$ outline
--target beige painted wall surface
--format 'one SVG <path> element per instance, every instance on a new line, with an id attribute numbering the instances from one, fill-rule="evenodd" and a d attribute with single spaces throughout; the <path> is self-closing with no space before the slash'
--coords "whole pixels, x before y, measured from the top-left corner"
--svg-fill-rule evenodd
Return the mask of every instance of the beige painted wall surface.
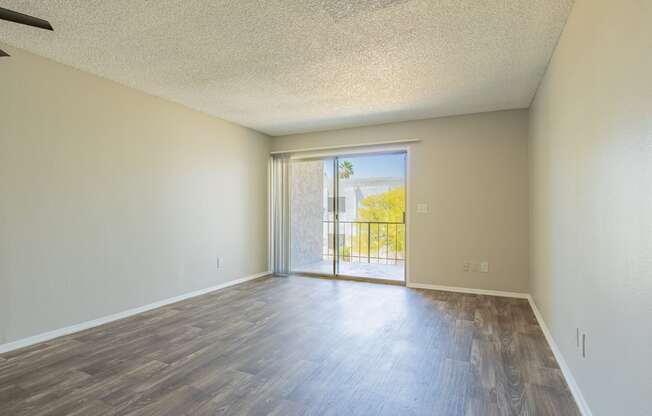
<path id="1" fill-rule="evenodd" d="M 267 161 L 270 145 L 268 136 L 179 106 L 1 44 L 13 56 L 0 61 L 0 344 L 100 317 L 267 270 Z M 222 264 L 219 272 L 215 264 L 218 254 Z"/>
<path id="2" fill-rule="evenodd" d="M 577 0 L 531 112 L 532 210 L 532 287 L 535 300 L 573 373 L 594 415 L 649 416 L 652 407 L 652 209 L 652 4 L 649 0 Z M 575 332 L 578 327 L 587 334 L 587 359 L 580 359 Z"/>
<path id="3" fill-rule="evenodd" d="M 419 143 L 410 145 L 410 170 L 411 186 L 408 193 L 410 208 L 411 236 L 409 240 L 410 280 L 414 283 L 521 292 L 528 292 L 528 115 L 525 109 L 418 121 L 279 137 L 273 138 L 273 150 L 284 150 L 407 139 L 422 139 Z M 462 271 L 465 260 L 476 262 L 486 260 L 490 262 L 490 273 L 471 273 Z M 428 203 L 431 209 L 430 214 L 416 214 L 416 203 Z"/>

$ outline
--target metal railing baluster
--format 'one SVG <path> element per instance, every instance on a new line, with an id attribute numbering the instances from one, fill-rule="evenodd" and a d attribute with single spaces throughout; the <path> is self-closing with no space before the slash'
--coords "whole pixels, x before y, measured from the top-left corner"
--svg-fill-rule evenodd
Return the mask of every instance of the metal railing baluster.
<path id="1" fill-rule="evenodd" d="M 338 221 L 340 227 L 336 229 L 334 220 L 323 220 L 327 234 L 333 234 L 333 240 L 338 239 L 336 233 L 342 238 L 337 247 L 328 246 L 322 251 L 325 257 L 331 257 L 341 252 L 341 258 L 345 261 L 362 263 L 363 259 L 362 244 L 364 236 L 363 231 L 366 227 L 367 252 L 365 258 L 370 265 L 373 259 L 378 264 L 396 264 L 405 260 L 402 241 L 405 237 L 404 228 L 406 223 L 400 222 L 368 221 Z M 394 241 L 392 245 L 390 229 L 394 226 Z M 376 243 L 376 251 L 372 251 L 372 243 Z M 376 234 L 372 233 L 374 224 L 376 228 Z M 393 244 L 394 254 L 389 250 Z M 356 238 L 357 240 L 357 253 L 356 250 Z"/>

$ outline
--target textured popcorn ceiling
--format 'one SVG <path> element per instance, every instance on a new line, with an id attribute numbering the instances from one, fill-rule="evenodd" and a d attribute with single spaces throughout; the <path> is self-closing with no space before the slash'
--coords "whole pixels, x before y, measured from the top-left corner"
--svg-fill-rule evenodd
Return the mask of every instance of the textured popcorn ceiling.
<path id="1" fill-rule="evenodd" d="M 0 21 L 0 41 L 220 117 L 274 135 L 466 113 L 528 107 L 568 15 L 573 0 L 204 0 L 5 0 L 0 5 L 50 20 L 55 29 L 54 33 Z M 0 59 L 0 75 L 9 58 Z"/>

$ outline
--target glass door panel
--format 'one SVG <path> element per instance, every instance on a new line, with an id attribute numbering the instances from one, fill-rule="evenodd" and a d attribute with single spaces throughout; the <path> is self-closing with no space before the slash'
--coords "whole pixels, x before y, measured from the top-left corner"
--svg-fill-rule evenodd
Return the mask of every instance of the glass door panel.
<path id="1" fill-rule="evenodd" d="M 334 169 L 335 159 L 320 159 L 292 160 L 290 176 L 290 210 L 291 258 L 290 265 L 292 273 L 326 275 L 334 275 L 335 271 L 336 252 L 334 248 L 336 242 L 334 206 L 335 186 Z"/>
<path id="2" fill-rule="evenodd" d="M 339 205 L 337 225 L 339 241 L 336 274 L 343 276 L 400 281 L 404 281 L 405 270 L 406 161 L 404 152 L 390 154 L 368 154 L 337 158 L 338 175 L 337 180 L 337 200 Z"/>
<path id="3" fill-rule="evenodd" d="M 405 153 L 388 153 L 345 156 L 324 159 L 294 160 L 291 165 L 290 197 L 291 227 L 291 270 L 295 273 L 313 274 L 359 278 L 404 281 L 406 228 L 405 223 L 406 195 L 406 167 Z"/>

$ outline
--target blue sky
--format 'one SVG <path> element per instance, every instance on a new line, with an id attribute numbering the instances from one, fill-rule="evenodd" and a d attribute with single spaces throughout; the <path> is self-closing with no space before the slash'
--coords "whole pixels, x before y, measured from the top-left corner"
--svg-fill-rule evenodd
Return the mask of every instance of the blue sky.
<path id="1" fill-rule="evenodd" d="M 352 176 L 356 178 L 373 177 L 405 177 L 405 169 L 404 164 L 405 158 L 405 154 L 388 154 L 386 155 L 373 155 L 346 157 L 340 159 L 340 161 L 349 160 L 353 165 L 354 175 Z M 328 176 L 332 176 L 332 161 L 325 161 L 326 168 Z"/>

